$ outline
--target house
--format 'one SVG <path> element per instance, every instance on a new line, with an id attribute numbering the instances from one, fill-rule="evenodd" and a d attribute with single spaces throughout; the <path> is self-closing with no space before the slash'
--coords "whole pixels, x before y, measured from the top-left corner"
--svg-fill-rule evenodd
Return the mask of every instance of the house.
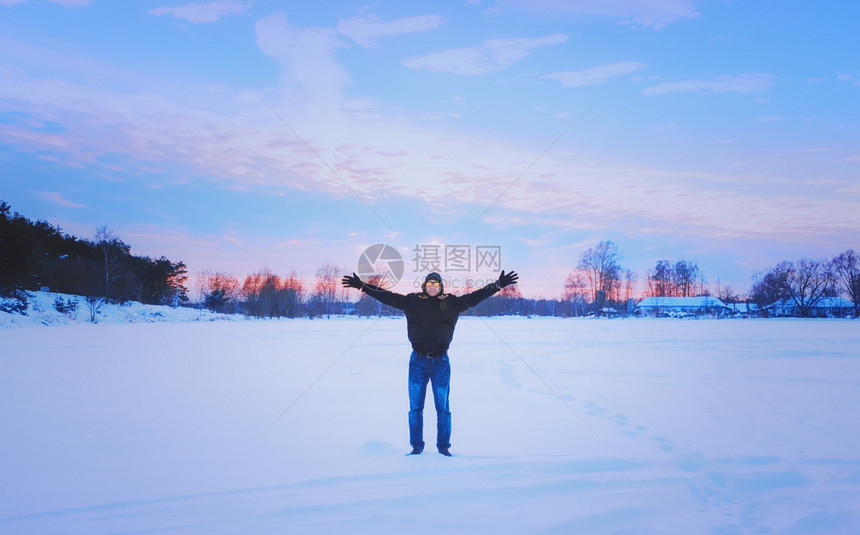
<path id="1" fill-rule="evenodd" d="M 853 316 L 854 306 L 852 302 L 842 297 L 826 297 L 818 300 L 813 307 L 810 308 L 808 317 L 842 317 Z M 768 307 L 772 315 L 777 316 L 800 316 L 801 314 L 796 302 L 791 298 L 784 298 L 774 303 Z"/>
<path id="2" fill-rule="evenodd" d="M 731 314 L 736 317 L 755 317 L 761 315 L 762 312 L 760 307 L 756 303 L 740 302 L 735 303 L 727 303 L 727 305 L 731 310 Z"/>
<path id="3" fill-rule="evenodd" d="M 642 300 L 636 307 L 636 314 L 640 315 L 660 317 L 682 317 L 708 315 L 721 317 L 731 314 L 731 309 L 719 299 L 708 296 L 698 297 L 649 297 Z"/>

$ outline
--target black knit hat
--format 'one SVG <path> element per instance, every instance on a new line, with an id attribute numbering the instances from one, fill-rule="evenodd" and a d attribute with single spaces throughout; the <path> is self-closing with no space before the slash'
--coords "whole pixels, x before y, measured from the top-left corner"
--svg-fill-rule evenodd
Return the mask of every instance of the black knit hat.
<path id="1" fill-rule="evenodd" d="M 431 272 L 426 276 L 422 285 L 422 290 L 426 295 L 426 286 L 429 281 L 434 280 L 440 283 L 440 295 L 444 294 L 444 290 L 443 281 L 441 275 L 435 272 Z"/>

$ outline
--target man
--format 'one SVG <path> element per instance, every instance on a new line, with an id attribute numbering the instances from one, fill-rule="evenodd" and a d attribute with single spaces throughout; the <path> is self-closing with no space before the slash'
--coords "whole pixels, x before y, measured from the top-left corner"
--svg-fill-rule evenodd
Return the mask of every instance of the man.
<path id="1" fill-rule="evenodd" d="M 428 380 L 431 384 L 437 416 L 437 449 L 442 455 L 450 456 L 451 415 L 449 405 L 450 366 L 447 353 L 460 312 L 476 305 L 508 285 L 517 283 L 518 275 L 512 271 L 506 274 L 503 270 L 498 280 L 480 289 L 462 296 L 445 294 L 441 276 L 435 272 L 427 275 L 422 285 L 421 293 L 397 294 L 364 282 L 355 274 L 343 277 L 342 286 L 359 289 L 381 302 L 404 311 L 407 321 L 407 334 L 413 350 L 410 357 L 408 381 L 410 406 L 409 417 L 410 442 L 413 448 L 410 454 L 415 455 L 422 453 L 425 444 L 423 438 L 423 413 Z"/>

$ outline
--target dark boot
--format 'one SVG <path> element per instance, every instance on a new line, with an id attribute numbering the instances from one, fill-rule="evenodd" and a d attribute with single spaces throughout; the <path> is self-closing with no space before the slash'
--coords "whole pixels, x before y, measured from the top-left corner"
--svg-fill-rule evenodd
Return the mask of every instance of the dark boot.
<path id="1" fill-rule="evenodd" d="M 407 455 L 417 455 L 422 453 L 423 451 L 423 446 L 414 445 L 412 451 Z"/>
<path id="2" fill-rule="evenodd" d="M 445 446 L 439 446 L 438 449 L 439 453 L 443 455 L 449 457 L 453 455 L 449 452 L 449 448 Z"/>

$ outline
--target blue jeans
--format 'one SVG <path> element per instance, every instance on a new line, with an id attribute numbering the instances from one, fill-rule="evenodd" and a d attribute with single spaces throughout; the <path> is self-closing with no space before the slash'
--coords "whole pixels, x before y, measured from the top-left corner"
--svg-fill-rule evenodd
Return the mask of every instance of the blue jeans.
<path id="1" fill-rule="evenodd" d="M 410 357 L 408 386 L 410 406 L 409 416 L 410 442 L 412 446 L 424 447 L 423 432 L 423 412 L 428 382 L 431 384 L 437 416 L 437 448 L 450 448 L 451 414 L 449 404 L 450 370 L 450 363 L 447 355 L 440 357 L 426 357 L 413 351 Z"/>

